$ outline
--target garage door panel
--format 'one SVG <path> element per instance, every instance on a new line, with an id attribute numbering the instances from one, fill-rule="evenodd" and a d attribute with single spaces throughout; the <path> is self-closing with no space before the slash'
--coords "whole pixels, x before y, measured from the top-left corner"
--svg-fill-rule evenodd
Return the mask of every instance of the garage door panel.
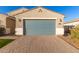
<path id="1" fill-rule="evenodd" d="M 54 35 L 55 33 L 55 21 L 53 20 L 25 20 L 25 27 L 26 33 L 24 34 L 29 35 Z"/>

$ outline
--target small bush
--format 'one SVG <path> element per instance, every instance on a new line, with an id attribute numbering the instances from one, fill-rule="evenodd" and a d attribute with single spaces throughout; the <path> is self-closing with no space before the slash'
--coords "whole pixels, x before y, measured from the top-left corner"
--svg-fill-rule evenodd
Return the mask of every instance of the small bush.
<path id="1" fill-rule="evenodd" d="M 64 32 L 64 36 L 67 36 L 71 34 L 71 33 L 69 28 L 65 28 Z"/>
<path id="2" fill-rule="evenodd" d="M 1 27 L 0 28 L 0 36 L 4 35 L 5 33 L 5 28 Z"/>

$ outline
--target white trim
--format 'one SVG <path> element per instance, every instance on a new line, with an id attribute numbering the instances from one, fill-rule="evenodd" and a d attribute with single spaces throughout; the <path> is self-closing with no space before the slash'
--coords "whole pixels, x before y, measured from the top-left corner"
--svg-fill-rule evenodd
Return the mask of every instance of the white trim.
<path id="1" fill-rule="evenodd" d="M 15 35 L 23 35 L 23 28 L 16 28 L 15 31 Z"/>
<path id="2" fill-rule="evenodd" d="M 22 19 L 56 19 L 58 18 L 54 18 L 48 17 L 50 18 L 46 17 L 48 18 L 44 17 L 46 18 L 38 17 L 29 17 L 25 18 L 27 17 L 22 17 Z"/>
<path id="3" fill-rule="evenodd" d="M 64 33 L 64 28 L 56 28 L 56 35 L 63 35 Z"/>
<path id="4" fill-rule="evenodd" d="M 71 26 L 71 25 L 75 26 L 79 25 L 79 22 L 73 22 L 71 23 L 67 23 L 63 25 L 66 26 Z"/>

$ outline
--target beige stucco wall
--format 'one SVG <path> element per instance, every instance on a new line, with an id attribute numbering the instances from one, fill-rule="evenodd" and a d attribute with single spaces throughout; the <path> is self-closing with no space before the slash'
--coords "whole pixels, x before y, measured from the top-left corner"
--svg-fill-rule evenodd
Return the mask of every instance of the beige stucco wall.
<path id="1" fill-rule="evenodd" d="M 63 35 L 64 33 L 64 18 L 63 17 L 59 17 L 58 19 L 57 17 L 56 24 L 56 35 Z"/>
<path id="2" fill-rule="evenodd" d="M 0 15 L 0 26 L 2 26 L 6 28 L 6 19 L 7 15 L 1 14 Z"/>
<path id="3" fill-rule="evenodd" d="M 16 22 L 15 33 L 17 35 L 23 35 L 23 19 L 17 18 L 16 17 Z"/>
<path id="4" fill-rule="evenodd" d="M 15 18 L 9 17 L 7 17 L 6 22 L 6 28 L 8 29 L 7 33 L 8 32 L 7 34 L 9 34 L 13 35 L 15 32 L 15 25 L 16 21 L 15 23 Z"/>
<path id="5" fill-rule="evenodd" d="M 63 19 L 64 19 L 64 15 L 48 10 L 44 8 L 39 7 L 39 8 L 36 8 L 36 9 L 31 10 L 27 12 L 15 16 L 16 17 L 16 33 L 17 31 L 19 32 L 17 29 L 21 30 L 20 32 L 21 32 L 21 35 L 23 33 L 23 19 L 56 19 L 56 30 L 57 28 L 62 28 L 63 29 Z M 60 18 L 62 20 L 62 22 L 60 22 Z M 60 30 L 57 30 L 57 31 L 60 31 Z M 59 23 L 61 23 L 60 25 Z M 61 30 L 62 31 L 62 30 Z M 22 31 L 22 32 L 21 32 Z"/>

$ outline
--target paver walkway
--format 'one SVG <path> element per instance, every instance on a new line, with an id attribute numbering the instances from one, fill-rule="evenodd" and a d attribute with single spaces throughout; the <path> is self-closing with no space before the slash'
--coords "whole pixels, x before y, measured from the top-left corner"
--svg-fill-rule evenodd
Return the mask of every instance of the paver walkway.
<path id="1" fill-rule="evenodd" d="M 30 52 L 31 53 L 32 52 L 36 53 L 41 52 L 46 52 L 44 53 L 49 52 L 47 53 L 52 52 L 50 53 L 55 52 L 74 52 L 72 53 L 77 52 L 79 52 L 79 50 L 78 50 L 74 47 L 70 45 L 66 42 L 57 36 L 20 36 L 15 38 L 17 39 L 15 40 L 11 43 L 4 47 L 0 49 L 0 52 L 9 53 L 9 52 L 12 53 L 24 53 L 22 52 L 27 53 L 25 52 L 29 53 Z M 11 38 L 12 38 L 12 37 L 11 36 Z"/>

